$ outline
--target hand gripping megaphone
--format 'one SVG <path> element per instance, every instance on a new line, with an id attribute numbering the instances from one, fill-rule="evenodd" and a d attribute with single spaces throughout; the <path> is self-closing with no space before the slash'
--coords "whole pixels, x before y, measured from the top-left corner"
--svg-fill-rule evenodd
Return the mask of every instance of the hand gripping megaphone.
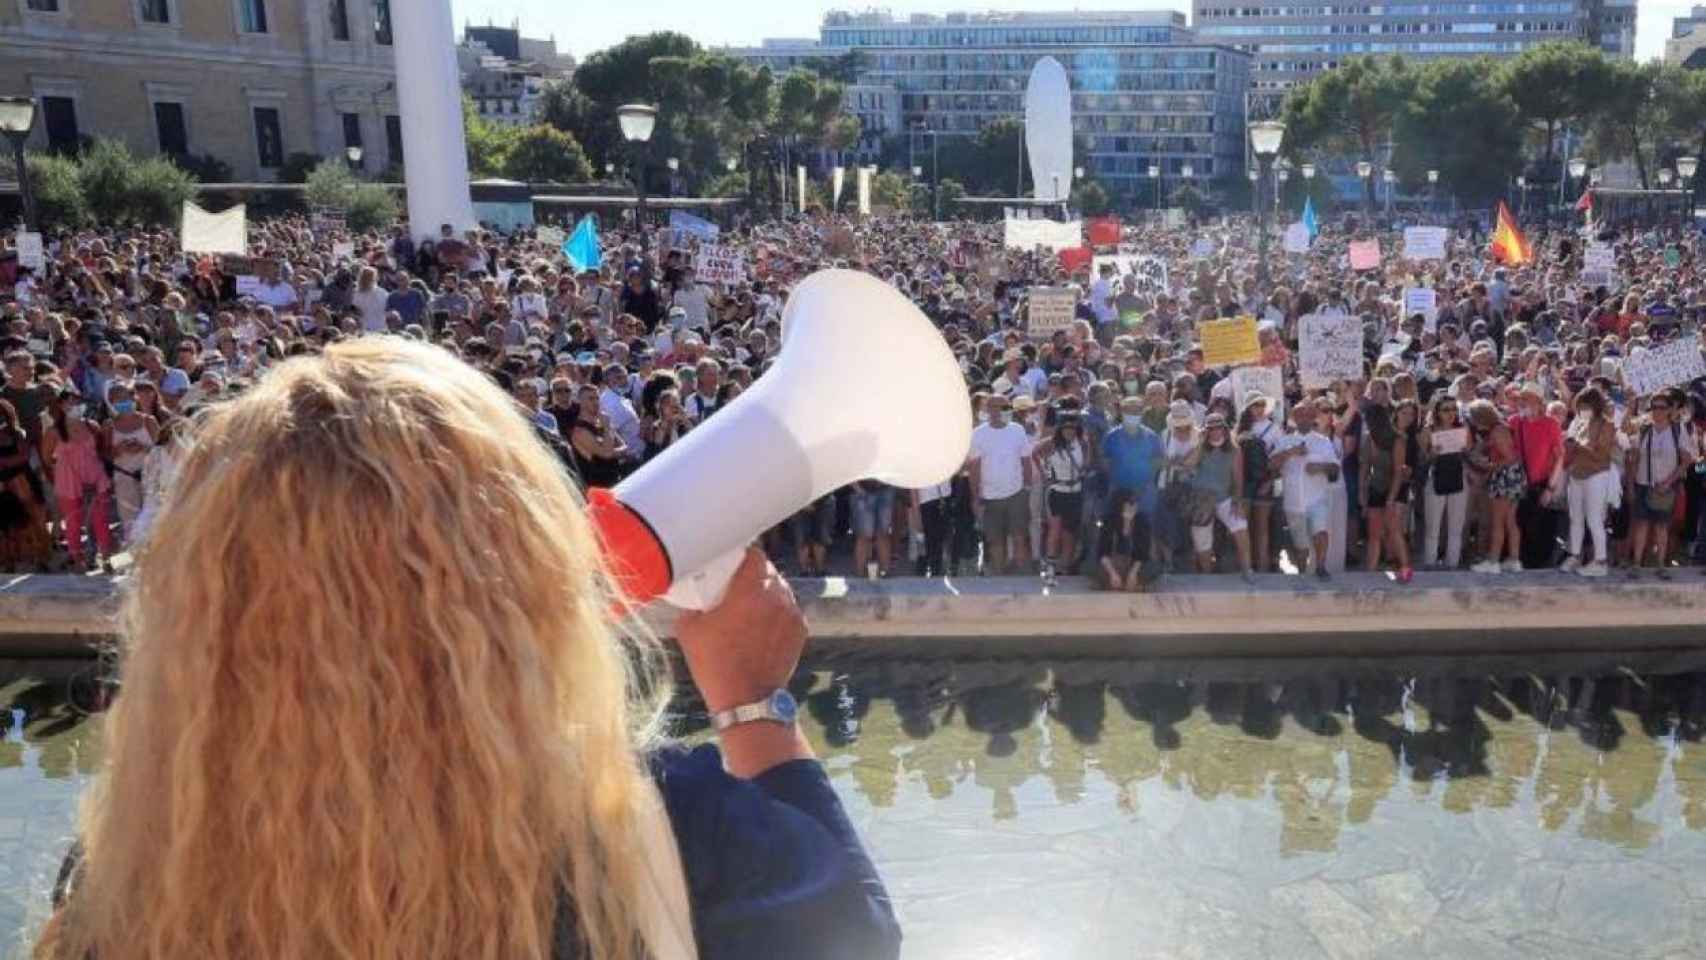
<path id="1" fill-rule="evenodd" d="M 892 286 L 871 275 L 849 270 L 825 270 L 804 279 L 789 299 L 782 318 L 782 349 L 774 365 L 743 394 L 613 489 L 589 491 L 589 505 L 613 574 L 629 603 L 637 606 L 660 597 L 680 608 L 702 610 L 718 604 L 748 545 L 763 532 L 823 496 L 855 480 L 872 479 L 907 489 L 942 483 L 960 468 L 969 450 L 972 416 L 963 377 L 953 354 L 932 322 Z"/>

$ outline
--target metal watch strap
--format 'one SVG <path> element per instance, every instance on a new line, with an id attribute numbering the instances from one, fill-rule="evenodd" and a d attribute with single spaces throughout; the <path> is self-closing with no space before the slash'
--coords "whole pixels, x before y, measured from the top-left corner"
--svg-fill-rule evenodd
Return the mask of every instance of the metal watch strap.
<path id="1" fill-rule="evenodd" d="M 712 729 L 716 732 L 721 732 L 737 725 L 763 720 L 778 720 L 772 709 L 769 697 L 759 701 L 741 705 L 713 714 L 711 718 Z"/>

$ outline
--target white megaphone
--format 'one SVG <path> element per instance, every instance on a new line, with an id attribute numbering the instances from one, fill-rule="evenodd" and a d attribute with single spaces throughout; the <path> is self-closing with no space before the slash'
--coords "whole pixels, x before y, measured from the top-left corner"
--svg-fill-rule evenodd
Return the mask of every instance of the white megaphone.
<path id="1" fill-rule="evenodd" d="M 943 483 L 961 467 L 969 451 L 972 420 L 969 398 L 957 361 L 934 325 L 896 289 L 876 277 L 850 270 L 825 270 L 807 277 L 790 296 L 782 320 L 782 350 L 774 365 L 750 389 L 613 489 L 589 491 L 589 502 L 613 571 L 629 602 L 637 605 L 659 597 L 682 608 L 704 610 L 719 602 L 748 545 L 761 534 L 819 498 L 850 482 L 869 478 L 907 489 Z"/>

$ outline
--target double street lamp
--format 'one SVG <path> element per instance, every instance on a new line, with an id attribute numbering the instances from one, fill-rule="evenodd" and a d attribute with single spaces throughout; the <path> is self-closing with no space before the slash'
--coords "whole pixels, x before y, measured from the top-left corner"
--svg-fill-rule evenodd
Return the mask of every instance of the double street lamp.
<path id="1" fill-rule="evenodd" d="M 1260 174 L 1265 175 L 1271 171 L 1284 137 L 1285 125 L 1277 120 L 1263 120 L 1250 123 L 1248 128 L 1252 149 L 1258 159 Z M 1260 294 L 1265 295 L 1269 281 L 1268 253 L 1270 226 L 1270 214 L 1266 204 L 1259 204 L 1260 212 L 1257 272 L 1257 282 Z"/>
<path id="2" fill-rule="evenodd" d="M 1356 165 L 1356 170 L 1363 187 L 1363 206 L 1365 217 L 1372 217 L 1372 188 L 1371 177 L 1373 170 L 1372 162 L 1360 161 Z"/>
<path id="3" fill-rule="evenodd" d="M 644 144 L 649 141 L 654 131 L 657 115 L 656 107 L 645 104 L 632 103 L 618 107 L 617 112 L 620 128 L 625 141 L 634 146 L 632 160 L 636 193 L 635 227 L 637 231 L 643 232 L 644 211 L 646 198 L 645 181 Z"/>
<path id="4" fill-rule="evenodd" d="M 39 230 L 33 194 L 29 181 L 24 149 L 34 124 L 37 107 L 33 98 L 25 97 L 0 97 L 0 133 L 4 133 L 14 152 L 16 174 L 22 205 L 25 225 L 32 231 Z"/>
<path id="5" fill-rule="evenodd" d="M 1699 167 L 1699 158 L 1692 156 L 1677 157 L 1675 162 L 1682 192 L 1682 215 L 1685 228 L 1694 214 L 1693 183 Z"/>

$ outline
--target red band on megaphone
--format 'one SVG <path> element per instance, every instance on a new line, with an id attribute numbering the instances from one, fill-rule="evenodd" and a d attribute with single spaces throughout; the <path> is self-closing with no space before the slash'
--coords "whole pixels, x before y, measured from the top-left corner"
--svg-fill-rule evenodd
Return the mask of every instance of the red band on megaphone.
<path id="1" fill-rule="evenodd" d="M 607 566 L 613 579 L 622 590 L 628 601 L 636 605 L 647 603 L 668 591 L 673 580 L 672 564 L 659 539 L 645 519 L 615 498 L 611 489 L 593 488 L 587 491 L 589 513 L 604 547 Z"/>

